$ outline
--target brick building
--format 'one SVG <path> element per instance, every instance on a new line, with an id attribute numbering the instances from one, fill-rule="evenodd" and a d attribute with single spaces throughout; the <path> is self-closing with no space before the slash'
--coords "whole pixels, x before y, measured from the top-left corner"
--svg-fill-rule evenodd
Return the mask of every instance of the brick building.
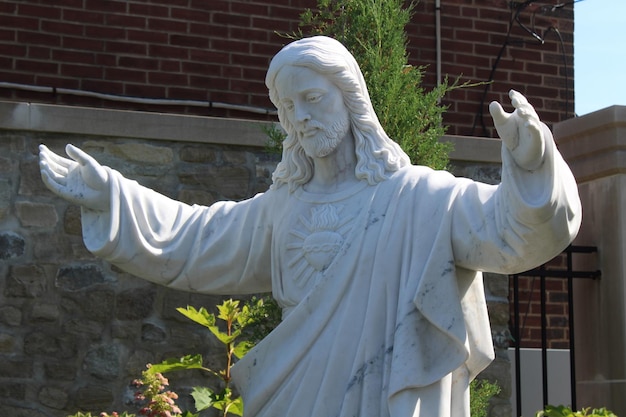
<path id="1" fill-rule="evenodd" d="M 277 34 L 296 31 L 300 12 L 316 5 L 316 0 L 63 0 L 51 3 L 34 0 L 0 2 L 0 99 L 247 118 L 268 118 L 262 113 L 271 107 L 263 81 L 269 60 L 287 40 Z M 528 96 L 545 122 L 554 123 L 573 116 L 573 4 L 548 0 L 538 2 L 497 0 L 483 1 L 442 0 L 439 10 L 434 0 L 418 2 L 412 22 L 408 25 L 410 62 L 415 65 L 426 65 L 425 87 L 433 86 L 442 76 L 476 82 L 493 80 L 493 84 L 452 91 L 444 102 L 450 107 L 445 119 L 451 134 L 492 136 L 487 106 L 492 99 L 507 103 L 506 92 L 514 87 Z M 147 104 L 136 99 L 167 100 Z M 130 97 L 127 101 L 109 100 L 120 96 Z M 237 106 L 247 106 L 246 111 L 240 111 Z"/>

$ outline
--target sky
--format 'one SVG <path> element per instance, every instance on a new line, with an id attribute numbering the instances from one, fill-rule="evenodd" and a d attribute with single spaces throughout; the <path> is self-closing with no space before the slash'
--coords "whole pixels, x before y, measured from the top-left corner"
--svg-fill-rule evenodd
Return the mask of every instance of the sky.
<path id="1" fill-rule="evenodd" d="M 575 88 L 575 112 L 580 116 L 614 105 L 626 105 L 626 0 L 583 0 L 575 3 L 574 8 L 575 27 L 574 32 L 574 66 Z"/>

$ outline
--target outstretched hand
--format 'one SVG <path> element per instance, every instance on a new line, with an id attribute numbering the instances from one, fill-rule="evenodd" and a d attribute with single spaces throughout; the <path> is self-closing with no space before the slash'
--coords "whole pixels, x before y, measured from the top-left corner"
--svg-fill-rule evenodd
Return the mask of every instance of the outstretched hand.
<path id="1" fill-rule="evenodd" d="M 109 188 L 108 184 L 109 180 L 107 171 L 92 157 L 77 147 L 67 144 L 66 152 L 70 159 L 61 156 L 53 152 L 44 145 L 40 145 L 39 150 L 41 176 L 44 183 L 54 193 L 72 203 L 94 210 L 108 210 L 110 199 Z"/>
<path id="2" fill-rule="evenodd" d="M 490 104 L 489 109 L 499 136 L 511 152 L 515 161 L 520 167 L 529 171 L 536 170 L 542 164 L 545 150 L 545 140 L 541 122 L 535 110 L 523 95 L 515 90 L 511 90 L 508 95 L 511 99 L 511 103 L 515 109 L 513 113 L 509 113 L 505 112 L 500 104 L 495 101 Z"/>

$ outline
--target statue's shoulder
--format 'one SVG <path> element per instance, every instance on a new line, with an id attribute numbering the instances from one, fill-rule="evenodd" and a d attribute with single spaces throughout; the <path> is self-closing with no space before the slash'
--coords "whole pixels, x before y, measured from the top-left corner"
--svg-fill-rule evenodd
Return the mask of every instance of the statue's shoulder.
<path id="1" fill-rule="evenodd" d="M 448 188 L 454 186 L 456 179 L 450 172 L 442 170 L 435 170 L 429 167 L 420 165 L 408 165 L 393 173 L 393 174 L 390 178 L 391 181 L 403 186 L 423 187 Z"/>

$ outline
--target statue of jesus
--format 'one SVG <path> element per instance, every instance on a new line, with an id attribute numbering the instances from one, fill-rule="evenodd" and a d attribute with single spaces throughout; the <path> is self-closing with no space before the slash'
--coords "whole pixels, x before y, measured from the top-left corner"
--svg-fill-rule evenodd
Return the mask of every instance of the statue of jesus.
<path id="1" fill-rule="evenodd" d="M 242 202 L 218 202 L 209 207 L 192 206 L 167 198 L 100 164 L 78 148 L 68 145 L 69 160 L 41 146 L 40 163 L 43 181 L 53 192 L 81 206 L 84 243 L 91 252 L 135 275 L 175 289 L 214 294 L 241 294 L 271 291 L 283 312 L 283 322 L 232 368 L 233 380 L 243 396 L 246 417 L 469 417 L 469 383 L 494 357 L 481 271 L 510 274 L 533 268 L 560 253 L 576 235 L 582 216 L 575 180 L 557 150 L 550 132 L 527 101 L 519 92 L 510 91 L 514 113 L 506 113 L 496 101 L 489 108 L 502 143 L 502 180 L 500 185 L 487 185 L 411 164 L 406 154 L 386 135 L 372 107 L 362 73 L 352 55 L 338 41 L 325 37 L 311 37 L 289 43 L 272 59 L 266 79 L 271 99 L 278 109 L 280 123 L 287 133 L 282 158 L 274 173 L 271 189 Z"/>

